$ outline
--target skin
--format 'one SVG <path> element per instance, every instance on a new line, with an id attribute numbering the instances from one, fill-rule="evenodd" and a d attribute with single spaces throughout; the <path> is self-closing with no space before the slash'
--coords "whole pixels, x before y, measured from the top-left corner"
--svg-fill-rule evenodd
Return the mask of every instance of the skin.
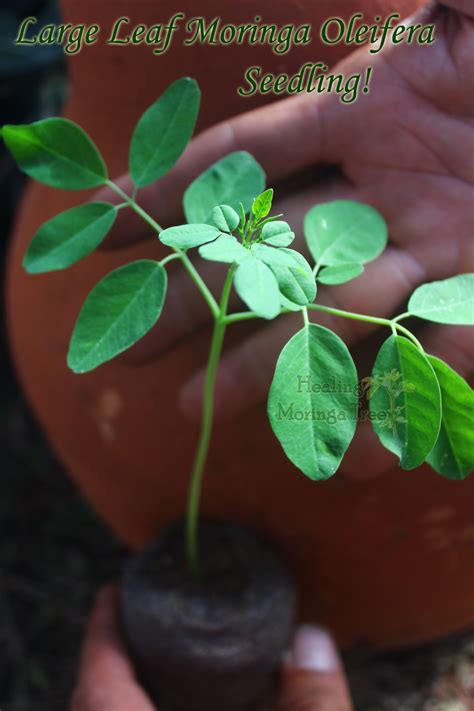
<path id="1" fill-rule="evenodd" d="M 84 644 L 78 681 L 69 711 L 158 711 L 148 698 L 137 682 L 132 665 L 128 659 L 120 637 L 117 622 L 117 591 L 112 587 L 107 587 L 99 594 L 89 622 Z M 351 704 L 343 671 L 334 645 L 327 633 L 319 628 L 304 626 L 297 631 L 288 658 L 283 666 L 280 697 L 275 711 L 351 711 Z"/>
<path id="2" fill-rule="evenodd" d="M 172 171 L 156 184 L 139 192 L 139 203 L 164 226 L 182 222 L 180 202 L 184 189 L 203 169 L 226 153 L 240 149 L 248 150 L 264 165 L 270 186 L 280 181 L 291 186 L 291 175 L 312 168 L 313 179 L 294 190 L 277 191 L 276 213 L 281 212 L 301 237 L 302 217 L 312 204 L 338 198 L 355 199 L 371 204 L 383 214 L 389 225 L 390 245 L 382 257 L 368 266 L 363 276 L 347 285 L 319 289 L 318 301 L 323 304 L 384 317 L 403 311 L 404 302 L 419 284 L 474 270 L 474 160 L 474 71 L 474 3 L 470 0 L 448 0 L 427 5 L 413 17 L 413 22 L 436 22 L 436 42 L 431 45 L 387 45 L 383 52 L 371 55 L 364 46 L 332 70 L 350 75 L 374 68 L 369 92 L 350 105 L 342 104 L 335 94 L 303 94 L 242 115 L 212 127 L 197 137 Z M 219 372 L 216 397 L 216 418 L 230 417 L 265 399 L 278 354 L 286 341 L 301 325 L 300 315 L 290 315 L 269 324 L 263 322 L 257 330 L 241 329 L 242 339 L 225 353 Z M 171 269 L 170 296 L 180 307 L 167 309 L 158 327 L 124 357 L 137 366 L 156 357 L 210 322 L 206 305 L 196 298 L 195 287 L 182 270 Z M 444 359 L 467 378 L 471 373 L 474 351 L 472 332 L 468 328 L 425 326 L 422 337 L 427 350 Z M 374 454 L 371 475 L 394 466 L 395 458 L 377 444 L 368 422 L 360 427 L 343 466 L 347 472 L 369 446 Z M 336 331 L 353 349 L 372 333 L 373 326 L 318 314 L 318 321 Z M 112 248 L 151 236 L 135 216 L 124 212 L 106 246 Z M 184 415 L 198 420 L 200 416 L 204 363 L 181 390 Z M 210 287 L 217 293 L 224 273 L 219 265 L 201 262 L 198 267 Z M 125 190 L 132 190 L 128 175 L 118 181 Z M 109 191 L 100 191 L 100 199 L 117 200 Z M 333 166 L 332 171 L 321 174 L 321 166 Z"/>

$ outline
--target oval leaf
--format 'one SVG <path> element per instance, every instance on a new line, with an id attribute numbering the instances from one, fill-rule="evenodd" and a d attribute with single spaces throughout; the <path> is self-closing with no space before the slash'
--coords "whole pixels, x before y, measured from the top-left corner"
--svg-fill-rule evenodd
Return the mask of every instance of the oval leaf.
<path id="1" fill-rule="evenodd" d="M 200 91 L 196 81 L 185 76 L 172 83 L 154 104 L 148 108 L 139 120 L 134 131 L 130 147 L 129 167 L 131 176 L 135 184 L 140 187 L 150 184 L 164 175 L 174 166 L 184 151 L 193 134 L 199 110 L 200 100 Z"/>
<path id="2" fill-rule="evenodd" d="M 71 190 L 99 187 L 107 181 L 107 169 L 98 150 L 90 138 L 78 125 L 66 119 L 58 118 L 50 118 L 27 125 L 7 126 L 2 127 L 2 137 L 19 166 L 27 175 L 49 186 Z"/>
<path id="3" fill-rule="evenodd" d="M 287 223 L 283 221 L 273 221 L 264 225 L 261 235 L 262 241 L 269 245 L 277 247 L 286 247 L 290 245 L 295 238 L 295 234 Z"/>
<path id="4" fill-rule="evenodd" d="M 139 260 L 117 269 L 108 274 L 89 294 L 81 310 L 72 335 L 67 361 L 70 368 L 77 373 L 83 373 L 93 369 L 124 351 L 145 335 L 154 325 L 160 316 L 165 298 L 167 282 L 166 270 L 157 262 L 149 260 Z"/>
<path id="5" fill-rule="evenodd" d="M 270 423 L 287 456 L 305 475 L 314 480 L 329 479 L 336 471 L 355 433 L 358 407 L 358 382 L 356 369 L 350 353 L 341 339 L 331 331 L 319 325 L 310 324 L 295 335 L 285 346 L 279 357 L 269 395 L 268 412 Z"/>
<path id="6" fill-rule="evenodd" d="M 239 265 L 235 274 L 235 288 L 240 297 L 249 308 L 253 312 L 265 319 L 274 319 L 280 312 L 280 295 L 277 282 L 271 270 L 259 260 L 253 257 L 249 257 Z"/>
<path id="7" fill-rule="evenodd" d="M 165 245 L 184 250 L 202 245 L 215 239 L 221 234 L 217 228 L 207 224 L 189 224 L 187 225 L 175 226 L 162 231 L 159 235 L 159 239 Z"/>
<path id="8" fill-rule="evenodd" d="M 320 265 L 337 265 L 351 263 L 363 263 L 373 260 L 382 253 L 387 243 L 388 233 L 386 223 L 380 214 L 370 206 L 354 201 L 339 200 L 314 206 L 307 214 L 304 221 L 304 232 L 309 249 L 316 263 Z"/>
<path id="9" fill-rule="evenodd" d="M 284 248 L 276 249 L 263 244 L 252 245 L 252 253 L 270 267 L 277 280 L 281 294 L 295 304 L 306 305 L 314 300 L 316 296 L 316 281 L 311 267 L 302 255 L 294 250 Z"/>
<path id="10" fill-rule="evenodd" d="M 265 174 L 262 168 L 250 154 L 244 151 L 240 151 L 228 155 L 213 165 L 202 174 L 189 186 L 184 195 L 183 204 L 185 215 L 188 222 L 207 223 L 212 221 L 212 211 L 216 205 L 225 204 L 237 211 L 241 201 L 245 211 L 249 210 L 254 196 L 262 191 L 265 185 Z"/>
<path id="11" fill-rule="evenodd" d="M 269 188 L 256 197 L 253 202 L 251 210 L 252 214 L 256 221 L 263 219 L 268 215 L 270 211 L 272 206 L 273 196 L 273 189 Z"/>
<path id="12" fill-rule="evenodd" d="M 422 285 L 416 289 L 409 300 L 408 309 L 410 314 L 427 320 L 445 324 L 474 325 L 474 274 L 463 274 L 444 280 Z"/>
<path id="13" fill-rule="evenodd" d="M 234 209 L 227 205 L 221 205 L 214 208 L 212 212 L 212 221 L 222 232 L 231 233 L 239 226 L 240 220 L 239 216 Z"/>
<path id="14" fill-rule="evenodd" d="M 363 265 L 359 264 L 344 264 L 344 265 L 324 267 L 317 275 L 317 279 L 320 283 L 328 285 L 339 285 L 355 279 L 363 273 L 364 269 Z"/>
<path id="15" fill-rule="evenodd" d="M 213 242 L 206 244 L 199 248 L 199 253 L 201 257 L 208 260 L 226 263 L 239 263 L 249 257 L 249 250 L 244 247 L 234 236 L 228 235 L 221 235 L 218 239 Z"/>
<path id="16" fill-rule="evenodd" d="M 68 210 L 57 215 L 43 224 L 34 236 L 24 257 L 23 264 L 27 272 L 32 274 L 49 272 L 67 268 L 92 252 L 97 248 L 112 227 L 117 215 L 117 209 L 114 205 L 98 202 L 85 204 Z"/>
<path id="17" fill-rule="evenodd" d="M 441 402 L 440 389 L 433 368 L 424 354 L 408 339 L 398 336 L 391 336 L 382 346 L 376 358 L 370 383 L 369 400 L 373 427 L 383 445 L 399 457 L 402 468 L 412 469 L 420 465 L 427 457 L 435 445 L 439 433 L 441 421 Z"/>
<path id="18" fill-rule="evenodd" d="M 442 407 L 441 429 L 435 446 L 429 455 L 427 461 L 435 471 L 451 479 L 461 480 L 467 477 L 474 469 L 474 392 L 467 382 L 462 378 L 444 362 L 433 356 L 428 356 L 440 386 Z"/>

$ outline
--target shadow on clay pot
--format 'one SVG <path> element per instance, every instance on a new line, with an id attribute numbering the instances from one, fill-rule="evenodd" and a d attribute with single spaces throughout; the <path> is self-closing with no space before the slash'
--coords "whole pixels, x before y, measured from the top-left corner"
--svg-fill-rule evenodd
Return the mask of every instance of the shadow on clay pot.
<path id="1" fill-rule="evenodd" d="M 293 583 L 284 564 L 268 544 L 247 530 L 233 524 L 205 521 L 200 524 L 201 571 L 198 579 L 190 573 L 185 553 L 185 535 L 183 523 L 174 524 L 165 530 L 159 539 L 131 560 L 124 574 L 121 587 L 121 617 L 124 635 L 142 683 L 162 711 L 259 711 L 267 707 L 274 695 L 281 657 L 290 639 L 293 624 L 296 598 Z"/>

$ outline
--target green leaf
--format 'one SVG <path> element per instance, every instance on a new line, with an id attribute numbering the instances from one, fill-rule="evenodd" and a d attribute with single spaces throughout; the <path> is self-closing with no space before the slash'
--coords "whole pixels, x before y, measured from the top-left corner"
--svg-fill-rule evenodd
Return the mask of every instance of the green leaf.
<path id="1" fill-rule="evenodd" d="M 64 269 L 75 263 L 95 250 L 105 237 L 113 225 L 118 212 L 116 207 L 112 204 L 96 202 L 82 205 L 68 210 L 57 215 L 43 224 L 33 238 L 24 257 L 23 264 L 27 272 L 33 274 L 42 273 Z"/>
<path id="2" fill-rule="evenodd" d="M 304 221 L 304 232 L 309 249 L 316 263 L 320 265 L 336 265 L 352 263 L 365 263 L 374 259 L 382 253 L 387 243 L 387 226 L 381 215 L 370 206 L 354 201 L 339 200 L 314 206 L 307 214 Z"/>
<path id="3" fill-rule="evenodd" d="M 318 325 L 311 324 L 294 335 L 284 348 L 279 357 L 269 395 L 268 412 L 270 423 L 287 456 L 305 475 L 314 480 L 328 479 L 336 472 L 355 432 L 358 407 L 358 388 L 357 373 L 351 355 L 342 340 L 330 330 Z"/>
<path id="4" fill-rule="evenodd" d="M 235 210 L 227 205 L 221 205 L 214 208 L 212 212 L 212 221 L 222 232 L 231 233 L 239 226 L 240 220 L 239 216 Z"/>
<path id="5" fill-rule="evenodd" d="M 252 253 L 270 267 L 276 277 L 281 293 L 294 304 L 306 305 L 314 300 L 316 296 L 316 281 L 310 265 L 300 253 L 294 250 L 283 248 L 276 249 L 263 244 L 254 244 L 251 249 Z"/>
<path id="6" fill-rule="evenodd" d="M 236 271 L 234 285 L 238 294 L 251 311 L 266 319 L 274 319 L 280 312 L 280 295 L 277 282 L 275 277 L 270 269 L 258 259 L 250 256 L 239 265 Z"/>
<path id="7" fill-rule="evenodd" d="M 460 480 L 466 478 L 474 469 L 474 392 L 467 382 L 445 363 L 434 356 L 428 356 L 440 386 L 441 393 L 442 409 L 441 429 L 435 446 L 428 456 L 427 461 L 437 472 L 451 479 Z"/>
<path id="8" fill-rule="evenodd" d="M 77 373 L 83 373 L 93 369 L 124 351 L 145 335 L 154 325 L 160 316 L 165 298 L 167 282 L 166 270 L 157 262 L 149 260 L 139 260 L 112 271 L 90 292 L 81 310 L 72 335 L 67 361 L 70 368 Z"/>
<path id="9" fill-rule="evenodd" d="M 199 253 L 201 257 L 208 260 L 226 263 L 239 263 L 248 258 L 250 253 L 248 249 L 244 248 L 240 242 L 233 236 L 229 235 L 221 235 L 218 239 L 208 244 L 203 245 L 199 249 Z"/>
<path id="10" fill-rule="evenodd" d="M 162 231 L 159 236 L 160 241 L 164 244 L 178 249 L 185 250 L 202 245 L 215 239 L 221 234 L 217 228 L 207 224 L 186 224 L 188 225 L 175 226 Z"/>
<path id="11" fill-rule="evenodd" d="M 295 266 L 295 257 L 296 251 L 282 248 L 278 249 L 269 246 L 265 244 L 256 243 L 251 246 L 252 254 L 260 259 L 270 267 L 278 267 L 282 268 L 285 267 L 289 268 Z"/>
<path id="12" fill-rule="evenodd" d="M 432 366 L 424 354 L 408 339 L 398 336 L 391 336 L 382 346 L 377 356 L 372 373 L 371 384 L 370 408 L 373 428 L 384 446 L 399 457 L 401 467 L 408 470 L 419 466 L 427 457 L 435 445 L 439 433 L 441 421 L 441 398 L 439 385 Z"/>
<path id="13" fill-rule="evenodd" d="M 316 297 L 317 289 L 315 278 L 312 269 L 304 257 L 300 253 L 290 249 L 280 248 L 277 252 L 283 252 L 291 256 L 294 264 L 283 267 L 274 266 L 272 269 L 277 279 L 281 293 L 292 302 L 303 306 L 313 302 Z"/>
<path id="14" fill-rule="evenodd" d="M 270 211 L 272 206 L 273 196 L 273 189 L 269 188 L 263 192 L 255 198 L 252 204 L 251 210 L 252 214 L 256 221 L 263 219 L 268 215 Z"/>
<path id="15" fill-rule="evenodd" d="M 189 186 L 184 195 L 183 205 L 186 218 L 188 222 L 207 223 L 212 221 L 212 212 L 215 205 L 226 204 L 238 211 L 240 201 L 243 203 L 245 211 L 249 211 L 254 195 L 262 191 L 265 185 L 265 175 L 262 168 L 248 152 L 240 151 L 228 155 L 213 165 L 202 174 Z"/>
<path id="16" fill-rule="evenodd" d="M 442 281 L 438 281 L 423 285 L 417 288 L 410 298 L 408 305 L 408 313 L 426 320 L 445 324 L 474 325 L 474 274 L 462 274 Z"/>
<path id="17" fill-rule="evenodd" d="M 269 245 L 277 247 L 286 247 L 290 245 L 295 238 L 295 234 L 287 223 L 283 221 L 273 221 L 265 224 L 262 230 L 261 235 L 263 242 Z"/>
<path id="18" fill-rule="evenodd" d="M 49 186 L 70 190 L 75 190 L 98 187 L 107 181 L 107 170 L 99 151 L 89 137 L 78 125 L 66 119 L 58 118 L 50 118 L 27 125 L 5 125 L 2 129 L 3 140 L 19 166 L 27 175 Z"/>
<path id="19" fill-rule="evenodd" d="M 280 303 L 282 308 L 285 308 L 289 310 L 294 312 L 298 312 L 302 310 L 303 306 L 300 304 L 296 304 L 292 302 L 280 293 Z"/>
<path id="20" fill-rule="evenodd" d="M 364 269 L 363 265 L 354 263 L 355 264 L 344 264 L 336 266 L 331 266 L 323 268 L 317 275 L 317 280 L 323 284 L 330 285 L 339 285 L 355 279 L 363 273 Z"/>
<path id="21" fill-rule="evenodd" d="M 193 134 L 200 106 L 200 91 L 196 81 L 185 76 L 172 83 L 154 104 L 146 110 L 139 120 L 134 131 L 130 147 L 129 169 L 132 178 L 137 187 L 143 187 L 157 180 L 169 171 L 176 163 L 184 151 Z"/>

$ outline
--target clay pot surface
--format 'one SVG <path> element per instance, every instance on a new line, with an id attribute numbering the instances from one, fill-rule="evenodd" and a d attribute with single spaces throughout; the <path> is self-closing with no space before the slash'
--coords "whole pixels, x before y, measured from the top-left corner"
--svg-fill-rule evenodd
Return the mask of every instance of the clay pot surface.
<path id="1" fill-rule="evenodd" d="M 124 635 L 144 685 L 157 705 L 167 711 L 259 711 L 268 706 L 274 695 L 281 658 L 290 641 L 295 611 L 295 591 L 286 568 L 270 546 L 246 530 L 234 525 L 206 521 L 200 525 L 200 578 L 190 575 L 186 560 L 184 530 L 181 524 L 173 525 L 142 553 L 131 560 L 123 578 L 121 590 L 121 613 Z"/>
<path id="2" fill-rule="evenodd" d="M 472 573 L 474 478 L 461 483 L 446 481 L 426 468 L 408 473 L 397 470 L 378 480 L 365 483 L 349 482 L 341 474 L 324 484 L 313 484 L 289 465 L 269 428 L 263 406 L 215 430 L 204 489 L 203 508 L 205 515 L 239 521 L 275 539 L 289 561 L 302 593 L 300 616 L 330 625 L 344 644 L 363 642 L 382 647 L 425 641 L 474 622 L 474 577 Z M 85 296 L 101 277 L 113 268 L 140 257 L 156 257 L 156 243 L 96 254 L 69 270 L 31 278 L 22 271 L 21 260 L 33 233 L 44 220 L 85 199 L 85 194 L 62 192 L 31 184 L 21 208 L 10 255 L 8 275 L 8 313 L 12 351 L 27 396 L 54 449 L 84 495 L 119 537 L 137 549 L 153 538 L 165 523 L 182 516 L 191 462 L 197 435 L 196 428 L 184 421 L 176 403 L 180 385 L 206 358 L 209 333 L 198 333 L 152 363 L 137 368 L 119 359 L 88 375 L 75 376 L 66 368 L 66 354 L 72 327 Z M 269 100 L 261 96 L 242 101 L 234 90 L 248 65 L 260 63 L 269 69 L 295 71 L 306 61 L 336 61 L 347 46 L 319 47 L 314 43 L 276 58 L 267 47 L 221 49 L 175 44 L 159 59 L 144 47 L 109 48 L 98 42 L 71 59 L 71 96 L 64 113 L 87 129 L 100 147 L 113 175 L 126 171 L 128 140 L 139 115 L 173 79 L 186 74 L 198 78 L 204 94 L 200 128 Z M 117 0 L 112 3 L 79 2 L 63 2 L 64 18 L 71 22 L 97 22 L 107 27 L 120 15 L 129 15 L 132 21 L 149 23 L 172 16 L 177 4 Z M 334 2 L 301 0 L 282 3 L 259 3 L 259 11 L 267 21 L 318 22 L 334 13 Z M 236 23 L 254 17 L 255 2 L 219 3 L 219 14 Z M 415 2 L 366 2 L 366 16 L 398 10 L 402 15 L 412 10 Z M 336 13 L 347 17 L 362 7 L 359 1 L 338 2 Z M 215 17 L 216 3 L 200 2 L 199 14 Z M 196 4 L 187 0 L 179 6 L 189 17 L 196 15 Z M 371 467 L 367 456 L 360 468 Z"/>

